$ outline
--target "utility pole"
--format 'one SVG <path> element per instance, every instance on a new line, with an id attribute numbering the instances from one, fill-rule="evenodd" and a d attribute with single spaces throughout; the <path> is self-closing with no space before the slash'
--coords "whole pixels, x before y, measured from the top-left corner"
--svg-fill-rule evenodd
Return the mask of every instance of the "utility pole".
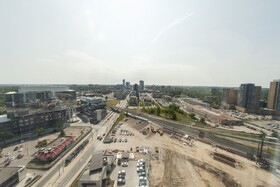
<path id="1" fill-rule="evenodd" d="M 260 135 L 261 139 L 261 141 L 258 145 L 257 156 L 257 164 L 261 166 L 263 168 L 267 169 L 269 168 L 269 164 L 263 157 L 263 150 L 264 142 L 266 134 L 262 131 L 262 134 Z"/>

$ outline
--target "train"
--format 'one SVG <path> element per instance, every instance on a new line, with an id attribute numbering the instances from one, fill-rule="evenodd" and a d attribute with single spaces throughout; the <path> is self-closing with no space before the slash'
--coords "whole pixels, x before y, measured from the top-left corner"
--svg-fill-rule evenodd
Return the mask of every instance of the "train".
<path id="1" fill-rule="evenodd" d="M 82 144 L 77 147 L 66 159 L 65 162 L 65 166 L 68 166 L 72 161 L 79 153 L 82 149 L 83 150 L 88 143 L 90 141 L 87 139 L 85 140 L 84 140 Z"/>

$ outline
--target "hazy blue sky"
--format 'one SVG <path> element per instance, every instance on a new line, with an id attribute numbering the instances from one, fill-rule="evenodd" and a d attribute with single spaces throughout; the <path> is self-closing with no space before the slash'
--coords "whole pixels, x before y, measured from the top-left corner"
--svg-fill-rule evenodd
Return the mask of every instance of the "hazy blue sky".
<path id="1" fill-rule="evenodd" d="M 0 83 L 90 83 L 109 84 L 121 83 L 123 78 L 133 83 L 143 79 L 146 84 L 227 86 L 238 86 L 242 83 L 250 82 L 269 88 L 269 82 L 280 77 L 280 0 L 264 0 L 234 0 L 230 1 L 220 0 L 167 1 L 161 0 L 156 1 L 150 0 L 144 1 L 120 0 L 116 1 L 70 0 L 1 0 L 0 5 Z"/>

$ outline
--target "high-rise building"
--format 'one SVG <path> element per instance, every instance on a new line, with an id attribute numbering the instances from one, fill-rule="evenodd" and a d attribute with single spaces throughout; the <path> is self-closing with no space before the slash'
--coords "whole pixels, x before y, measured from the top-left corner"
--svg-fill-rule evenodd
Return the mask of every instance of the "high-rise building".
<path id="1" fill-rule="evenodd" d="M 141 80 L 139 82 L 139 90 L 142 91 L 144 90 L 144 82 L 145 81 Z"/>
<path id="2" fill-rule="evenodd" d="M 139 91 L 139 87 L 138 84 L 134 84 L 133 87 L 133 91 L 139 92 L 137 91 Z"/>
<path id="3" fill-rule="evenodd" d="M 238 94 L 238 90 L 233 88 L 225 88 L 227 89 L 223 89 L 223 98 L 222 103 L 223 107 L 230 109 L 233 109 L 237 103 Z"/>
<path id="4" fill-rule="evenodd" d="M 137 98 L 139 99 L 139 88 L 138 84 L 134 84 L 133 89 L 133 91 L 137 92 L 136 93 Z"/>
<path id="5" fill-rule="evenodd" d="M 130 82 L 126 82 L 126 88 L 129 89 L 130 89 Z"/>
<path id="6" fill-rule="evenodd" d="M 237 105 L 240 107 L 247 109 L 259 109 L 259 102 L 260 98 L 261 88 L 260 86 L 255 86 L 255 84 L 241 84 L 239 88 L 238 97 Z"/>
<path id="7" fill-rule="evenodd" d="M 125 79 L 123 79 L 123 87 L 125 87 Z"/>
<path id="8" fill-rule="evenodd" d="M 267 106 L 269 109 L 276 110 L 280 111 L 280 80 L 274 80 L 274 81 L 270 83 L 270 87 L 268 95 L 268 101 Z"/>
<path id="9" fill-rule="evenodd" d="M 238 94 L 238 90 L 233 88 L 227 88 L 229 89 L 224 89 L 223 92 L 224 96 L 224 100 L 227 104 L 236 105 L 237 103 Z"/>

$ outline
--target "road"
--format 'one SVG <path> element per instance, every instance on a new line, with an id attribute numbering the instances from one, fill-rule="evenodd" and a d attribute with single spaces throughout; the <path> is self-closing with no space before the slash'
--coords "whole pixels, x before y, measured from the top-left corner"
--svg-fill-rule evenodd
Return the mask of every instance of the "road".
<path id="1" fill-rule="evenodd" d="M 103 121 L 96 125 L 95 125 L 92 131 L 85 139 L 90 139 L 88 144 L 67 167 L 64 167 L 64 161 L 71 152 L 64 157 L 56 164 L 38 181 L 33 185 L 38 187 L 45 186 L 55 186 L 59 187 L 64 186 L 70 186 L 73 181 L 77 178 L 80 173 L 90 160 L 92 154 L 96 149 L 100 149 L 102 145 L 102 141 L 96 141 L 96 136 L 99 134 L 107 133 L 111 127 L 117 119 L 119 115 L 118 113 L 110 112 Z M 120 101 L 117 107 L 122 108 L 126 108 L 127 102 L 128 97 L 124 100 Z M 79 145 L 78 144 L 73 150 Z"/>

